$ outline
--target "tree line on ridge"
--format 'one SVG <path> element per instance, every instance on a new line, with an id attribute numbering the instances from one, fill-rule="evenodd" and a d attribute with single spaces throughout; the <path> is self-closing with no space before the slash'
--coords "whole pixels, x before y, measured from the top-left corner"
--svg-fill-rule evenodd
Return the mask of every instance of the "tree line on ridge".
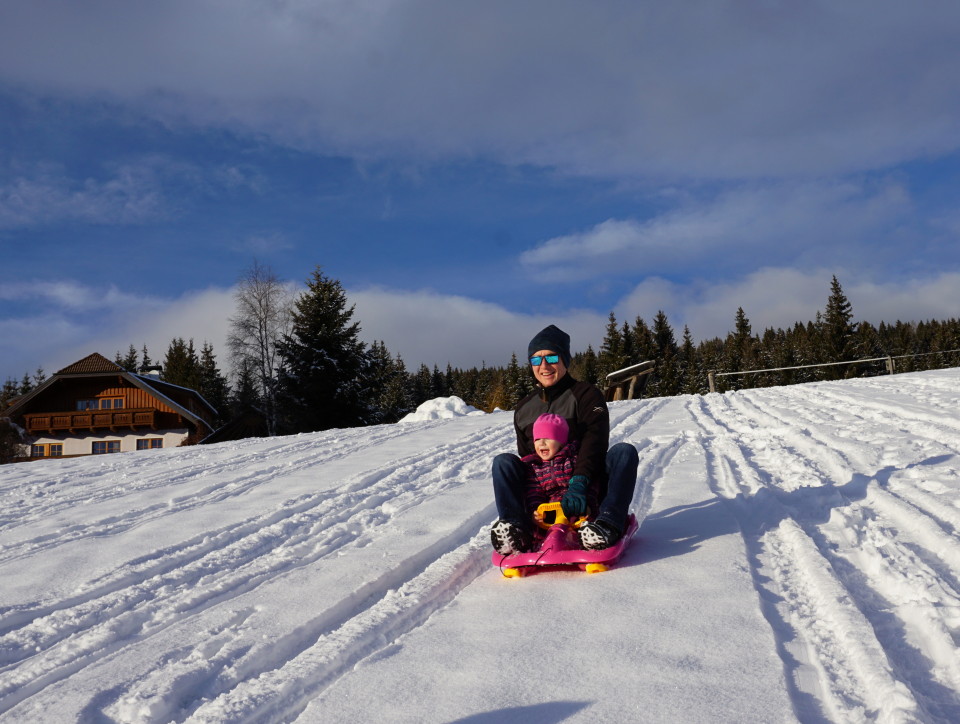
<path id="1" fill-rule="evenodd" d="M 431 398 L 456 396 L 481 410 L 510 409 L 535 387 L 527 363 L 513 354 L 507 365 L 465 369 L 422 365 L 410 372 L 399 354 L 392 354 L 381 340 L 368 345 L 359 340 L 360 325 L 339 281 L 325 275 L 318 265 L 297 296 L 267 267 L 255 262 L 239 280 L 227 343 L 232 369 L 229 375 L 221 370 L 212 345 L 205 341 L 198 352 L 193 339 L 173 338 L 163 358 L 153 363 L 146 346 L 116 353 L 115 361 L 121 368 L 141 373 L 159 365 L 161 380 L 196 390 L 220 413 L 219 424 L 252 407 L 264 414 L 269 435 L 395 422 Z M 656 364 L 644 392 L 644 398 L 708 393 L 708 373 L 772 370 L 756 374 L 716 378 L 719 391 L 886 374 L 883 361 L 834 366 L 804 367 L 852 360 L 919 355 L 895 361 L 899 372 L 960 365 L 960 320 L 883 323 L 854 322 L 853 309 L 834 276 L 825 308 L 812 321 L 755 333 L 743 308 L 736 309 L 732 331 L 725 337 L 695 342 L 685 326 L 679 340 L 663 310 L 648 323 L 642 318 L 620 323 L 611 311 L 601 346 L 575 352 L 570 365 L 571 375 L 603 387 L 607 374 L 647 360 Z M 0 391 L 0 410 L 45 380 L 42 369 L 17 381 L 9 378 Z"/>

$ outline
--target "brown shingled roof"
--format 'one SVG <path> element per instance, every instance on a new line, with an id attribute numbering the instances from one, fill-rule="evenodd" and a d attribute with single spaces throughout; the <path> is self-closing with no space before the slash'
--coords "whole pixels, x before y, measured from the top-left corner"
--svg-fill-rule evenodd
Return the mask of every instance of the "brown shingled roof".
<path id="1" fill-rule="evenodd" d="M 124 371 L 118 365 L 104 357 L 98 353 L 94 353 L 58 371 L 56 375 L 77 374 L 83 374 Z"/>

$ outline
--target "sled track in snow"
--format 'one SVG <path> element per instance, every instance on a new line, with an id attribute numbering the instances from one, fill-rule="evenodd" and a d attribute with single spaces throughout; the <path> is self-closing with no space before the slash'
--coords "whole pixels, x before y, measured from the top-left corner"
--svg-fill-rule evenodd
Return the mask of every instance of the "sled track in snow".
<path id="1" fill-rule="evenodd" d="M 454 533 L 391 570 L 334 607 L 289 638 L 253 654 L 230 643 L 243 637 L 212 630 L 213 651 L 193 652 L 159 670 L 118 697 L 105 711 L 121 719 L 149 707 L 152 717 L 176 721 L 291 721 L 321 692 L 363 659 L 389 650 L 398 638 L 410 632 L 452 601 L 476 577 L 489 570 L 489 542 L 486 524 L 496 515 L 492 503 Z M 641 455 L 640 473 L 656 480 L 680 445 L 680 440 L 663 447 L 642 439 L 637 445 Z M 666 402 L 658 401 L 613 419 L 615 439 L 634 435 Z M 639 491 L 635 504 L 640 515 L 645 515 L 652 497 L 652 484 Z M 491 454 L 475 459 L 486 484 Z M 163 702 L 178 702 L 195 701 L 177 711 L 165 710 Z M 512 443 L 512 427 L 494 437 Z M 169 681 L 184 681 L 184 691 L 171 690 Z M 492 448 L 486 443 L 467 445 L 473 451 Z M 202 672 L 204 685 L 197 687 L 198 671 Z M 291 695 L 291 681 L 295 682 L 296 695 Z"/>
<path id="2" fill-rule="evenodd" d="M 442 445 L 383 468 L 347 479 L 335 489 L 291 499 L 274 510 L 132 561 L 113 573 L 87 583 L 80 592 L 65 598 L 6 609 L 0 616 L 0 714 L 47 687 L 115 653 L 130 640 L 142 640 L 268 582 L 322 560 L 333 560 L 350 549 L 375 544 L 379 532 L 403 511 L 477 478 L 486 478 L 488 461 L 477 462 L 476 451 L 504 447 L 512 438 L 512 429 L 486 428 L 450 445 Z M 147 702 L 147 710 L 173 701 L 190 711 L 186 700 L 226 696 L 235 709 L 242 698 L 228 693 L 250 678 L 269 678 L 270 672 L 320 649 L 340 652 L 330 663 L 303 677 L 305 690 L 324 684 L 344 661 L 368 655 L 375 643 L 390 640 L 443 605 L 483 569 L 475 537 L 494 514 L 491 507 L 470 518 L 456 531 L 382 573 L 347 600 L 339 602 L 291 636 L 247 657 L 249 646 L 231 647 L 229 631 L 243 626 L 243 612 L 211 635 L 211 642 L 189 667 L 190 656 L 165 665 L 183 668 L 182 691 L 167 691 Z M 331 459 L 330 454 L 314 453 L 293 443 L 303 453 L 293 466 L 268 466 L 258 474 L 271 477 Z M 149 680 L 117 694 L 118 701 L 135 701 L 142 707 Z M 369 435 L 336 453 L 342 455 L 372 443 Z M 200 496 L 206 501 L 218 496 L 216 489 L 208 489 Z M 369 604 L 360 615 L 354 616 L 359 601 Z M 288 691 L 277 693 L 278 700 L 289 701 Z M 260 701 L 255 710 L 272 707 Z M 131 523 L 125 520 L 113 524 L 122 527 Z"/>
<path id="3" fill-rule="evenodd" d="M 960 635 L 960 545 L 956 537 L 960 515 L 921 489 L 924 467 L 956 457 L 954 420 L 940 423 L 921 411 L 909 409 L 891 420 L 888 404 L 858 397 L 856 404 L 822 389 L 823 407 L 796 409 L 793 391 L 785 388 L 779 396 L 766 390 L 759 405 L 751 391 L 695 400 L 690 409 L 702 430 L 711 486 L 717 495 L 729 501 L 741 525 L 762 608 L 777 637 L 799 716 L 806 721 L 844 719 L 852 709 L 864 718 L 894 721 L 955 721 L 960 719 L 960 661 L 955 654 Z M 902 443 L 901 421 L 908 418 L 917 436 L 915 462 L 901 470 L 885 462 L 884 451 Z M 858 430 L 858 440 L 839 431 Z"/>
<path id="4" fill-rule="evenodd" d="M 186 650 L 181 658 L 169 661 L 118 694 L 113 702 L 97 708 L 118 720 L 127 720 L 148 709 L 152 720 L 202 722 L 292 721 L 324 688 L 330 686 L 362 660 L 390 648 L 399 637 L 415 629 L 452 600 L 478 576 L 489 569 L 489 542 L 486 529 L 493 508 L 482 511 L 457 531 L 397 565 L 289 635 L 253 651 L 242 641 L 246 615 L 226 627 L 209 630 L 209 642 L 202 650 Z"/>
<path id="5" fill-rule="evenodd" d="M 114 533 L 150 520 L 201 506 L 215 504 L 231 497 L 244 495 L 259 486 L 292 473 L 356 453 L 360 449 L 402 436 L 404 432 L 396 426 L 384 426 L 372 429 L 362 428 L 339 431 L 333 443 L 318 445 L 314 439 L 284 438 L 265 456 L 259 447 L 255 452 L 246 452 L 242 443 L 234 446 L 236 454 L 230 458 L 211 462 L 203 452 L 177 450 L 182 459 L 197 461 L 181 465 L 175 477 L 167 472 L 153 472 L 150 458 L 139 454 L 134 461 L 105 459 L 101 467 L 91 470 L 89 465 L 70 465 L 70 460 L 54 461 L 54 465 L 67 464 L 66 470 L 51 467 L 53 480 L 45 487 L 53 490 L 36 491 L 32 485 L 4 487 L 3 511 L 0 515 L 0 531 L 9 531 L 58 514 L 94 499 L 99 502 L 132 497 L 152 489 L 170 490 L 165 500 L 144 508 L 129 510 L 121 516 L 108 517 L 92 525 L 68 527 L 57 534 L 0 547 L 0 562 L 83 537 Z M 177 487 L 208 477 L 213 477 L 237 471 L 229 485 L 215 484 L 181 495 L 176 494 Z M 62 494 L 55 489 L 58 482 L 68 480 L 70 488 Z M 38 494 L 50 500 L 37 504 L 35 500 Z M 274 463 L 271 459 L 291 460 L 296 462 Z"/>

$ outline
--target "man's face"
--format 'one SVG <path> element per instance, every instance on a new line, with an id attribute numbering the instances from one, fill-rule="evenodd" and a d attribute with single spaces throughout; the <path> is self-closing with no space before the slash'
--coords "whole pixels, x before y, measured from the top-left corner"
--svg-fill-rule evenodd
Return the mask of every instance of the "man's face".
<path id="1" fill-rule="evenodd" d="M 551 350 L 540 350 L 531 355 L 543 358 L 540 365 L 533 367 L 534 376 L 543 387 L 549 387 L 555 384 L 565 375 L 567 371 L 562 359 L 558 359 L 557 363 L 551 363 L 546 360 L 546 355 L 553 355 L 558 354 Z"/>

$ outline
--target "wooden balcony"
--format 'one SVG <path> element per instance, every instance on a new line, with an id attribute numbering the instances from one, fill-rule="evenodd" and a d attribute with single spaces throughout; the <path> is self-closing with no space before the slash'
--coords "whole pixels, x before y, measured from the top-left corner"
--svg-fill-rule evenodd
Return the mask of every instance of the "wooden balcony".
<path id="1" fill-rule="evenodd" d="M 157 429 L 157 410 L 150 408 L 95 410 L 24 414 L 27 431 L 33 434 L 63 432 L 73 434 L 100 430 L 104 431 L 117 432 L 127 429 L 132 430 L 143 427 Z"/>

